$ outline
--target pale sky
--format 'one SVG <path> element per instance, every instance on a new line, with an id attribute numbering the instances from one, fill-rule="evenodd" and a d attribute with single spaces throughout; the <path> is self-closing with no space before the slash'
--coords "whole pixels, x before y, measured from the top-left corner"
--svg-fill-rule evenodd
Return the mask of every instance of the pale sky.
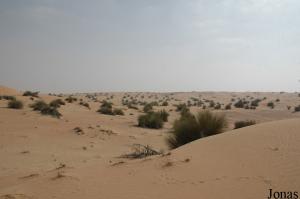
<path id="1" fill-rule="evenodd" d="M 38 90 L 44 92 L 81 92 L 104 91 L 300 91 L 300 0 L 101 0 L 0 0 L 0 84 L 23 90 Z"/>

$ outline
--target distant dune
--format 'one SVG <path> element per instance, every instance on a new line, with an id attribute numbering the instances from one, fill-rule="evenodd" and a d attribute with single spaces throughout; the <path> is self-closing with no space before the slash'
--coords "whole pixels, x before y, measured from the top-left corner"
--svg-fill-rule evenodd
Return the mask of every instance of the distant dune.
<path id="1" fill-rule="evenodd" d="M 3 86 L 0 85 L 0 95 L 16 95 L 20 93 L 16 90 L 12 88 L 10 88 Z"/>

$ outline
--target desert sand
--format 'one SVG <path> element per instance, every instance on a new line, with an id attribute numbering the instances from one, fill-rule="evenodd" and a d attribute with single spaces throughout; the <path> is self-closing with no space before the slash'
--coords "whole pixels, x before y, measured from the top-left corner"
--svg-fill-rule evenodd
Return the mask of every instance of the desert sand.
<path id="1" fill-rule="evenodd" d="M 245 92 L 241 93 L 223 92 L 190 92 L 168 93 L 101 93 L 92 94 L 97 100 L 88 99 L 85 93 L 72 95 L 77 98 L 89 103 L 90 109 L 80 105 L 76 102 L 67 104 L 58 109 L 63 116 L 59 119 L 32 111 L 29 105 L 38 99 L 23 96 L 21 91 L 1 86 L 0 95 L 13 95 L 24 102 L 24 108 L 19 110 L 7 109 L 7 100 L 0 100 L 0 199 L 84 199 L 110 199 L 122 198 L 126 199 L 181 198 L 231 199 L 236 198 L 267 198 L 270 189 L 281 191 L 300 191 L 300 112 L 294 113 L 293 108 L 300 105 L 300 98 L 298 93 L 279 93 Z M 174 105 L 185 102 L 193 97 L 211 100 L 226 105 L 234 98 L 261 98 L 266 97 L 255 110 L 234 108 L 227 110 L 222 109 L 211 111 L 225 114 L 229 122 L 228 130 L 221 134 L 197 140 L 174 150 L 169 150 L 165 141 L 174 122 L 179 116 Z M 122 99 L 124 95 L 149 102 L 163 100 L 167 95 L 171 99 L 167 107 L 155 106 L 155 110 L 164 109 L 170 113 L 169 120 L 162 129 L 156 130 L 137 127 L 137 117 L 142 114 L 142 106 L 138 106 L 139 110 L 130 109 L 122 105 Z M 158 151 L 162 151 L 163 155 L 156 155 L 134 160 L 120 157 L 131 152 L 134 144 L 148 145 Z M 113 116 L 100 114 L 96 112 L 104 99 L 111 101 L 114 107 L 123 108 L 125 116 Z M 233 130 L 234 122 L 239 120 L 255 120 L 257 124 L 249 127 Z M 70 94 L 64 94 L 60 97 L 46 94 L 40 94 L 39 98 L 49 102 L 54 99 L 64 99 Z M 270 109 L 266 104 L 272 100 L 275 104 L 274 109 Z M 195 113 L 203 108 L 192 106 L 190 111 Z M 73 131 L 77 127 L 81 128 L 84 132 Z M 288 110 L 287 105 L 292 108 Z"/>

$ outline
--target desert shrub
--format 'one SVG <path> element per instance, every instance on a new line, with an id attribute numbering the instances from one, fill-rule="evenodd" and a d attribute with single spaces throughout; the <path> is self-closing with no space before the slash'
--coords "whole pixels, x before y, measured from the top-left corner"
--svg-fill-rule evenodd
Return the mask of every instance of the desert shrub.
<path id="1" fill-rule="evenodd" d="M 143 109 L 144 112 L 147 113 L 153 110 L 153 106 L 149 103 L 145 105 Z"/>
<path id="2" fill-rule="evenodd" d="M 252 101 L 251 102 L 251 106 L 256 107 L 260 106 L 259 105 L 260 100 L 261 101 L 260 99 L 256 99 Z"/>
<path id="3" fill-rule="evenodd" d="M 162 154 L 162 153 L 153 149 L 149 146 L 148 145 L 146 146 L 139 144 L 134 144 L 133 146 L 133 150 L 135 150 L 131 153 L 122 155 L 122 156 L 119 157 L 123 158 L 136 159 L 143 158 L 154 155 L 158 155 Z"/>
<path id="4" fill-rule="evenodd" d="M 268 102 L 267 104 L 268 108 L 269 106 L 272 110 L 275 106 L 273 102 L 272 102 Z"/>
<path id="5" fill-rule="evenodd" d="M 62 105 L 65 105 L 65 102 L 61 99 L 54 99 L 56 100 L 52 100 L 49 104 L 51 107 L 58 108 Z"/>
<path id="6" fill-rule="evenodd" d="M 162 106 L 168 106 L 168 102 L 166 101 L 165 100 L 162 104 Z"/>
<path id="7" fill-rule="evenodd" d="M 127 107 L 130 109 L 133 109 L 138 110 L 138 107 L 132 104 L 133 103 L 128 103 Z"/>
<path id="8" fill-rule="evenodd" d="M 48 115 L 58 118 L 62 117 L 61 116 L 61 115 L 57 109 L 58 108 L 57 105 L 57 101 L 52 107 L 49 103 L 49 105 L 45 102 L 41 100 L 38 101 L 30 105 L 31 109 L 32 107 L 34 111 L 41 111 L 39 112 L 43 115 Z"/>
<path id="9" fill-rule="evenodd" d="M 115 108 L 113 111 L 113 114 L 116 115 L 124 115 L 124 113 L 122 109 Z"/>
<path id="10" fill-rule="evenodd" d="M 234 129 L 242 128 L 248 126 L 256 124 L 256 121 L 252 120 L 247 120 L 243 121 L 239 121 L 235 122 L 235 126 Z"/>
<path id="11" fill-rule="evenodd" d="M 113 111 L 111 107 L 103 106 L 101 106 L 99 110 L 97 112 L 101 113 L 102 114 L 110 115 L 114 115 Z"/>
<path id="12" fill-rule="evenodd" d="M 164 110 L 162 110 L 158 112 L 160 115 L 160 116 L 164 122 L 167 122 L 168 120 L 169 113 L 168 113 Z"/>
<path id="13" fill-rule="evenodd" d="M 171 131 L 172 135 L 167 138 L 167 142 L 170 148 L 176 148 L 183 145 L 198 139 L 209 136 L 217 134 L 223 132 L 227 126 L 227 121 L 224 115 L 215 114 L 209 111 L 201 111 L 196 115 L 188 114 L 182 117 L 178 120 L 176 120 L 173 126 L 173 130 Z"/>
<path id="14" fill-rule="evenodd" d="M 61 115 L 58 111 L 57 108 L 49 106 L 46 107 L 41 110 L 41 114 L 45 115 L 49 115 L 54 117 L 59 118 L 61 117 Z"/>
<path id="15" fill-rule="evenodd" d="M 69 103 L 73 103 L 73 102 L 77 101 L 77 98 L 76 98 L 72 96 L 68 96 L 65 100 L 66 101 Z"/>
<path id="16" fill-rule="evenodd" d="M 237 108 L 243 108 L 244 106 L 244 102 L 242 100 L 240 100 L 238 101 L 233 105 Z"/>
<path id="17" fill-rule="evenodd" d="M 19 100 L 10 100 L 8 103 L 8 108 L 15 109 L 22 109 L 23 107 L 23 102 Z"/>
<path id="18" fill-rule="evenodd" d="M 138 126 L 142 127 L 147 128 L 159 129 L 163 127 L 163 120 L 160 114 L 155 112 L 148 112 L 147 114 L 139 116 L 138 119 Z"/>
<path id="19" fill-rule="evenodd" d="M 14 96 L 2 95 L 4 96 L 0 96 L 0 100 L 4 99 L 5 100 L 16 100 L 16 97 Z"/>
<path id="20" fill-rule="evenodd" d="M 27 96 L 36 97 L 40 97 L 38 96 L 39 92 L 25 91 L 23 94 L 23 96 Z"/>
<path id="21" fill-rule="evenodd" d="M 214 101 L 210 101 L 209 103 L 209 107 L 212 108 L 214 108 L 216 104 L 215 103 Z"/>
<path id="22" fill-rule="evenodd" d="M 103 101 L 102 102 L 101 107 L 113 108 L 112 107 L 112 103 L 105 100 Z"/>
<path id="23" fill-rule="evenodd" d="M 219 110 L 217 109 L 221 109 L 221 104 L 217 103 L 214 108 L 214 109 Z"/>
<path id="24" fill-rule="evenodd" d="M 225 108 L 226 110 L 230 110 L 231 108 L 231 103 L 230 103 L 226 105 Z"/>
<path id="25" fill-rule="evenodd" d="M 90 105 L 86 102 L 81 101 L 79 104 L 80 105 L 85 107 L 89 109 L 90 109 Z"/>
<path id="26" fill-rule="evenodd" d="M 48 104 L 45 102 L 41 100 L 37 101 L 29 106 L 32 108 L 33 108 L 34 111 L 39 111 L 43 110 L 43 109 L 48 107 Z"/>
<path id="27" fill-rule="evenodd" d="M 278 98 L 277 97 L 276 102 L 280 102 L 280 99 Z"/>
<path id="28" fill-rule="evenodd" d="M 300 112 L 300 105 L 299 105 L 295 107 L 294 110 L 296 112 Z"/>

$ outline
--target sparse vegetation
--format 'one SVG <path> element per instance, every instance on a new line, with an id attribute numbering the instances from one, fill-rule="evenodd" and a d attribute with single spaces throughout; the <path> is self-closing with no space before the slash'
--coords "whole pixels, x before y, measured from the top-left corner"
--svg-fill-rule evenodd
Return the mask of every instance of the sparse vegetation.
<path id="1" fill-rule="evenodd" d="M 145 105 L 143 109 L 144 112 L 147 113 L 153 110 L 153 105 L 149 103 Z"/>
<path id="2" fill-rule="evenodd" d="M 89 109 L 90 109 L 90 107 L 89 103 L 81 101 L 79 104 L 80 105 L 85 107 Z"/>
<path id="3" fill-rule="evenodd" d="M 8 103 L 8 108 L 15 109 L 22 109 L 23 107 L 23 102 L 19 100 L 10 100 Z"/>
<path id="4" fill-rule="evenodd" d="M 6 100 L 16 100 L 16 97 L 14 96 L 2 95 L 1 97 L 0 95 L 0 100 L 3 100 L 1 99 Z"/>
<path id="5" fill-rule="evenodd" d="M 300 105 L 299 105 L 295 107 L 294 110 L 296 112 L 300 112 Z"/>
<path id="6" fill-rule="evenodd" d="M 77 98 L 76 98 L 72 96 L 69 96 L 64 100 L 69 103 L 73 103 L 73 102 L 77 101 Z"/>
<path id="7" fill-rule="evenodd" d="M 34 111 L 41 111 L 39 112 L 43 115 L 48 115 L 58 118 L 62 117 L 61 116 L 61 115 L 57 109 L 58 108 L 57 105 L 58 102 L 56 102 L 51 105 L 53 105 L 52 107 L 49 103 L 49 105 L 45 102 L 41 100 L 38 101 L 30 105 L 31 109 L 32 107 Z"/>
<path id="8" fill-rule="evenodd" d="M 29 96 L 38 98 L 39 96 L 38 97 L 39 92 L 25 91 L 23 94 L 23 96 Z"/>
<path id="9" fill-rule="evenodd" d="M 235 126 L 234 129 L 242 128 L 248 126 L 256 124 L 256 121 L 252 120 L 247 120 L 243 121 L 239 121 L 235 122 Z"/>
<path id="10" fill-rule="evenodd" d="M 231 108 L 231 103 L 230 103 L 225 106 L 225 110 L 230 110 Z"/>
<path id="11" fill-rule="evenodd" d="M 164 123 L 163 119 L 160 113 L 154 112 L 148 112 L 148 113 L 144 115 L 140 115 L 138 118 L 138 126 L 141 127 L 148 128 L 159 129 L 163 127 L 163 123 Z"/>
<path id="12" fill-rule="evenodd" d="M 271 102 L 268 102 L 267 105 L 269 107 L 272 109 L 276 106 L 274 104 L 271 100 Z"/>
<path id="13" fill-rule="evenodd" d="M 122 109 L 119 109 L 117 108 L 113 110 L 113 114 L 116 115 L 124 115 L 124 113 Z"/>
<path id="14" fill-rule="evenodd" d="M 178 120 L 176 120 L 173 126 L 172 135 L 167 138 L 167 142 L 170 148 L 176 148 L 183 145 L 198 139 L 209 136 L 217 134 L 223 132 L 227 126 L 227 121 L 224 115 L 215 114 L 209 111 L 200 111 L 197 115 L 187 114 L 183 116 Z"/>
<path id="15" fill-rule="evenodd" d="M 135 150 L 131 153 L 120 156 L 121 158 L 138 159 L 143 158 L 154 155 L 159 155 L 162 153 L 160 152 L 159 152 L 153 149 L 149 146 L 148 145 L 146 146 L 139 144 L 134 144 L 133 146 L 133 150 Z"/>
<path id="16" fill-rule="evenodd" d="M 37 101 L 29 106 L 32 108 L 33 108 L 34 111 L 41 111 L 45 108 L 48 107 L 48 104 L 45 102 L 41 100 Z"/>
<path id="17" fill-rule="evenodd" d="M 56 108 L 58 108 L 62 105 L 65 105 L 65 102 L 61 99 L 56 99 L 52 101 L 49 103 L 49 106 Z"/>

